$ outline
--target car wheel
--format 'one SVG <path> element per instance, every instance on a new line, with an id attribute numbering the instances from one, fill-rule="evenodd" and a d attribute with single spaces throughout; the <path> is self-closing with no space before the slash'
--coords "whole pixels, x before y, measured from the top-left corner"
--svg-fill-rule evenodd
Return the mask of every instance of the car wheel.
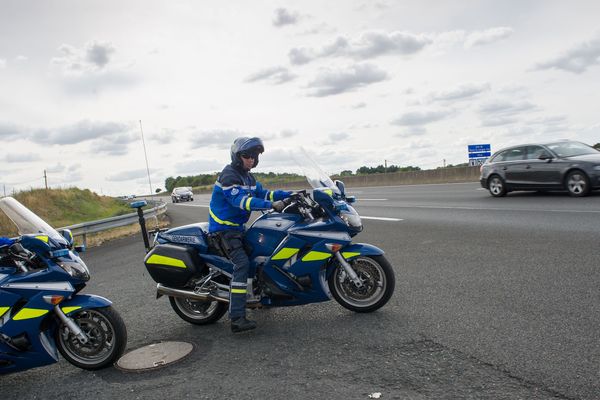
<path id="1" fill-rule="evenodd" d="M 488 189 L 491 195 L 495 197 L 500 197 L 504 196 L 507 192 L 505 184 L 501 177 L 497 175 L 492 175 L 488 180 Z"/>
<path id="2" fill-rule="evenodd" d="M 574 197 L 582 197 L 588 195 L 590 191 L 590 183 L 589 179 L 585 173 L 579 170 L 575 170 L 568 173 L 565 180 L 566 188 L 570 195 Z"/>

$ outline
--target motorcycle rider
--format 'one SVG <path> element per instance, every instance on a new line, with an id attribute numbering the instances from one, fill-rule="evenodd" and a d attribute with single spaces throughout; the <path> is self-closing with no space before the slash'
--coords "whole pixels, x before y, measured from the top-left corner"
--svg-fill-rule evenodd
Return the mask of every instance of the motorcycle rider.
<path id="1" fill-rule="evenodd" d="M 244 249 L 244 238 L 245 224 L 249 219 L 252 211 L 273 209 L 281 213 L 285 205 L 282 200 L 290 196 L 291 192 L 279 190 L 274 191 L 266 190 L 249 171 L 259 163 L 259 154 L 264 153 L 264 146 L 262 140 L 257 137 L 241 137 L 236 139 L 231 147 L 231 164 L 227 165 L 219 175 L 213 189 L 209 210 L 209 233 L 216 239 L 222 249 L 235 265 L 231 280 L 229 312 L 232 332 L 241 332 L 256 328 L 256 322 L 248 320 L 246 316 L 246 304 L 248 273 L 250 264 L 248 256 Z"/>

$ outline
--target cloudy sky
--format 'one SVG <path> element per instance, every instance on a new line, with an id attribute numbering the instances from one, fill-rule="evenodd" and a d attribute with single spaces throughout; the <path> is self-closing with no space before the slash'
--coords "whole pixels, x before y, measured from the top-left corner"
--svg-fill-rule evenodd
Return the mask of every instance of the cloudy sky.
<path id="1" fill-rule="evenodd" d="M 142 122 L 153 187 L 164 187 L 165 177 L 219 171 L 229 160 L 229 147 L 235 136 L 262 136 L 267 147 L 257 171 L 296 171 L 289 152 L 304 145 L 328 173 L 380 164 L 415 165 L 425 168 L 467 162 L 467 144 L 490 143 L 493 151 L 517 143 L 573 138 L 590 144 L 600 142 L 600 1 L 384 1 L 152 1 L 0 0 L 0 192 L 43 186 L 43 170 L 47 171 L 49 186 L 76 186 L 109 195 L 149 192 L 140 128 Z"/>

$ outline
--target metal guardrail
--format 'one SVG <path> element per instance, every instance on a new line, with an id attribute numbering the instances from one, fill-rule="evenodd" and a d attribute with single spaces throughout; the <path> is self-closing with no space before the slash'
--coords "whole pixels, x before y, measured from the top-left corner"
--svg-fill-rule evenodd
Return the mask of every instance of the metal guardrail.
<path id="1" fill-rule="evenodd" d="M 87 247 L 87 234 L 95 233 L 115 228 L 138 223 L 138 216 L 136 212 L 132 213 L 100 220 L 82 223 L 64 227 L 60 229 L 68 229 L 72 231 L 73 236 L 83 236 L 83 244 Z M 154 207 L 150 209 L 144 210 L 144 216 L 157 216 L 166 212 L 167 207 L 165 202 L 148 200 L 148 204 L 155 203 Z"/>

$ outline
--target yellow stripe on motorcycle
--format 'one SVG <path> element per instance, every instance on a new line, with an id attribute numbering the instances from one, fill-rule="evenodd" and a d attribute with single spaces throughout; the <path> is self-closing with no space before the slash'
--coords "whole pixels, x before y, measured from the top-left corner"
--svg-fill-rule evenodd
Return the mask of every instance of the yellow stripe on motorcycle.
<path id="1" fill-rule="evenodd" d="M 35 236 L 35 238 L 46 243 L 48 243 L 49 240 L 48 236 L 44 236 L 40 235 L 42 236 Z"/>
<path id="2" fill-rule="evenodd" d="M 234 294 L 246 294 L 247 292 L 247 290 L 245 289 L 231 289 L 231 293 Z"/>
<path id="3" fill-rule="evenodd" d="M 331 197 L 333 197 L 333 190 L 329 189 L 326 189 L 322 191 Z"/>
<path id="4" fill-rule="evenodd" d="M 0 307 L 0 317 L 2 317 L 10 308 L 11 307 Z"/>
<path id="5" fill-rule="evenodd" d="M 297 253 L 298 253 L 299 249 L 300 248 L 283 248 L 273 256 L 272 255 L 271 260 L 286 260 L 288 259 Z"/>
<path id="6" fill-rule="evenodd" d="M 212 218 L 218 223 L 222 225 L 235 226 L 239 226 L 239 224 L 224 220 L 222 220 L 215 215 L 209 207 L 209 213 Z"/>
<path id="7" fill-rule="evenodd" d="M 13 320 L 23 320 L 37 318 L 46 314 L 50 311 L 48 310 L 42 309 L 26 308 L 22 308 L 13 318 Z"/>
<path id="8" fill-rule="evenodd" d="M 347 259 L 358 256 L 362 253 L 356 252 L 342 252 L 342 256 L 346 259 Z"/>
<path id="9" fill-rule="evenodd" d="M 61 310 L 66 314 L 67 314 L 78 309 L 80 309 L 83 307 L 79 306 L 71 306 L 69 307 L 61 307 Z"/>
<path id="10" fill-rule="evenodd" d="M 316 261 L 323 260 L 327 259 L 333 255 L 330 253 L 316 251 L 312 251 L 308 253 L 301 259 L 305 262 L 310 261 Z"/>
<path id="11" fill-rule="evenodd" d="M 152 264 L 165 265 L 180 268 L 187 268 L 185 264 L 182 260 L 170 257 L 153 254 L 148 259 L 146 262 L 148 264 Z"/>

